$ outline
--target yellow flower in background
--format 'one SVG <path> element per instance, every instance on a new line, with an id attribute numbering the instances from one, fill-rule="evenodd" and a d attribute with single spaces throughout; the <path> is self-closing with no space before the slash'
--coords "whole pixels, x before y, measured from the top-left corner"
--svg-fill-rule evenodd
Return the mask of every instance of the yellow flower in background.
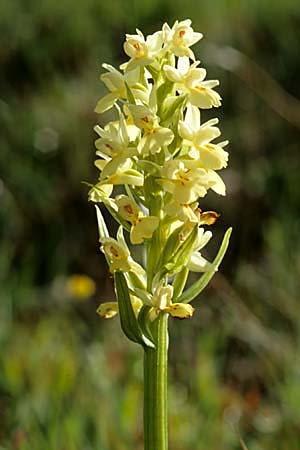
<path id="1" fill-rule="evenodd" d="M 96 288 L 95 282 L 88 276 L 83 274 L 75 274 L 70 276 L 69 276 L 66 283 L 67 289 L 69 295 L 80 300 L 83 300 L 89 298 L 95 294 Z"/>

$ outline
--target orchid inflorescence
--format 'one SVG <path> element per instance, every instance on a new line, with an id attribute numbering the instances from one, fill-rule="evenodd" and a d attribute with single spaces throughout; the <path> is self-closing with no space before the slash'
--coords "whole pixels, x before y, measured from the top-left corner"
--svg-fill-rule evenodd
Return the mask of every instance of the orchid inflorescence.
<path id="1" fill-rule="evenodd" d="M 105 71 L 100 77 L 109 92 L 97 102 L 96 111 L 99 115 L 113 108 L 118 118 L 103 127 L 96 125 L 95 130 L 99 137 L 95 142 L 97 158 L 95 164 L 100 172 L 99 181 L 89 190 L 89 200 L 103 204 L 119 225 L 116 238 L 110 236 L 100 209 L 96 205 L 101 247 L 114 278 L 118 302 L 101 303 L 98 313 L 108 319 L 119 312 L 123 330 L 130 339 L 147 346 L 154 346 L 151 325 L 161 313 L 166 313 L 179 318 L 191 317 L 195 309 L 189 304 L 204 288 L 217 270 L 226 250 L 231 229 L 226 232 L 218 254 L 213 262 L 209 262 L 200 253 L 212 237 L 212 233 L 202 227 L 212 225 L 220 215 L 213 211 L 202 211 L 198 203 L 210 189 L 219 195 L 225 196 L 225 184 L 217 171 L 227 166 L 228 154 L 224 149 L 228 141 L 214 143 L 221 133 L 217 125 L 219 119 L 212 119 L 202 123 L 200 119 L 200 110 L 221 106 L 221 96 L 213 89 L 220 83 L 216 80 L 206 80 L 206 70 L 201 67 L 190 47 L 202 38 L 202 34 L 195 32 L 191 26 L 191 20 L 175 21 L 172 27 L 165 23 L 160 31 L 146 37 L 138 29 L 134 35 L 127 34 L 123 49 L 130 59 L 120 66 L 120 71 L 107 64 L 102 64 Z M 124 230 L 129 233 L 131 245 L 144 244 L 144 266 L 133 258 L 124 236 Z M 184 291 L 189 271 L 202 272 L 202 276 Z"/>

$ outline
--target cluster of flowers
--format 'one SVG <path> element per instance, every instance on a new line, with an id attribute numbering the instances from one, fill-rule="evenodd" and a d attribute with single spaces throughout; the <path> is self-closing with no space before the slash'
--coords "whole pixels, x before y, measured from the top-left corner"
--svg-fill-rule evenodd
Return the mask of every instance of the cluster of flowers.
<path id="1" fill-rule="evenodd" d="M 99 137 L 95 142 L 98 159 L 94 162 L 100 173 L 99 182 L 92 187 L 88 198 L 95 203 L 103 203 L 120 225 L 116 238 L 110 237 L 99 208 L 97 212 L 100 235 L 101 249 L 107 260 L 111 273 L 115 274 L 116 290 L 119 302 L 110 302 L 100 305 L 99 312 L 104 318 L 114 317 L 124 299 L 119 299 L 120 292 L 128 300 L 136 319 L 143 310 L 143 315 L 152 321 L 162 312 L 181 318 L 192 316 L 193 308 L 189 303 L 200 291 L 199 283 L 185 294 L 183 292 L 189 271 L 207 273 L 206 281 L 214 274 L 220 261 L 220 255 L 215 263 L 210 263 L 199 253 L 212 237 L 211 231 L 205 231 L 203 225 L 212 225 L 219 215 L 213 211 L 203 212 L 199 206 L 199 198 L 203 198 L 210 188 L 219 195 L 225 195 L 225 184 L 217 172 L 227 166 L 228 154 L 224 149 L 227 141 L 215 143 L 220 134 L 217 118 L 200 123 L 200 110 L 220 106 L 222 97 L 213 89 L 220 83 L 216 80 L 206 80 L 206 70 L 200 67 L 190 47 L 202 38 L 202 34 L 193 31 L 190 20 L 175 22 L 172 28 L 165 23 L 160 31 L 146 37 L 138 29 L 134 35 L 126 35 L 124 50 L 130 59 L 120 66 L 121 72 L 107 64 L 102 64 L 106 72 L 100 76 L 109 92 L 97 102 L 96 111 L 101 114 L 114 107 L 118 119 L 102 127 L 98 125 L 94 128 Z M 128 230 L 131 244 L 145 244 L 145 269 L 133 259 L 124 237 L 123 230 Z M 118 195 L 113 196 L 114 186 L 123 186 L 123 194 L 117 187 Z"/>

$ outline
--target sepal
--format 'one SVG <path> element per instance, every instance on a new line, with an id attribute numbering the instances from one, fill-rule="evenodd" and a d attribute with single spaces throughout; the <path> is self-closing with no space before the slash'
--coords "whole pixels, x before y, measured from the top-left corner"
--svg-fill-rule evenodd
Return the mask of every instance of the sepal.
<path id="1" fill-rule="evenodd" d="M 95 204 L 97 218 L 99 237 L 101 239 L 105 238 L 109 238 L 109 234 L 107 228 L 102 214 L 100 208 L 96 205 Z"/>
<path id="2" fill-rule="evenodd" d="M 103 318 L 108 319 L 115 317 L 118 313 L 119 310 L 117 302 L 106 302 L 100 304 L 96 311 L 99 316 Z"/>

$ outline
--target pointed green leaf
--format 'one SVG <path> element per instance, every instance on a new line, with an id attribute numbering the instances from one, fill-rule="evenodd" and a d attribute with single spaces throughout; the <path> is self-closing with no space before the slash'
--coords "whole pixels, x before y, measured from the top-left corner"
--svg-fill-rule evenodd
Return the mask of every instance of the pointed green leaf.
<path id="1" fill-rule="evenodd" d="M 181 243 L 180 238 L 180 234 L 184 229 L 185 225 L 182 225 L 175 229 L 169 236 L 167 240 L 161 256 L 162 260 L 162 264 L 163 264 L 167 263 L 178 249 Z"/>
<path id="2" fill-rule="evenodd" d="M 179 110 L 184 104 L 186 101 L 186 95 L 182 94 L 183 95 L 175 96 L 169 96 L 165 101 L 162 107 L 161 115 L 161 119 L 162 123 L 166 121 L 174 116 L 175 112 Z"/>
<path id="3" fill-rule="evenodd" d="M 151 347 L 155 346 L 142 332 L 134 312 L 130 298 L 127 283 L 125 276 L 122 272 L 117 271 L 115 274 L 115 283 L 116 293 L 118 301 L 119 309 L 120 320 L 122 329 L 127 337 L 132 341 L 144 346 L 145 345 Z"/>
<path id="4" fill-rule="evenodd" d="M 146 65 L 146 68 L 150 73 L 152 77 L 154 82 L 156 82 L 159 74 L 158 70 L 152 65 L 148 65 L 147 67 Z"/>
<path id="5" fill-rule="evenodd" d="M 188 277 L 189 271 L 188 267 L 183 267 L 181 271 L 177 273 L 173 282 L 173 290 L 174 288 L 173 295 L 173 303 L 177 303 L 177 298 L 181 295 L 186 283 Z"/>
<path id="6" fill-rule="evenodd" d="M 119 226 L 117 233 L 117 238 L 118 242 L 122 244 L 128 251 L 129 253 L 129 249 L 125 240 L 123 231 L 123 227 L 121 226 Z"/>
<path id="7" fill-rule="evenodd" d="M 144 279 L 134 271 L 129 271 L 131 272 L 128 272 L 127 276 L 129 280 L 130 284 L 133 288 L 137 288 L 145 290 L 146 289 L 146 285 Z"/>
<path id="8" fill-rule="evenodd" d="M 157 103 L 157 91 L 155 82 L 152 86 L 149 97 L 149 107 L 150 109 L 154 109 L 156 107 Z"/>
<path id="9" fill-rule="evenodd" d="M 142 198 L 142 194 L 141 190 L 137 187 L 133 187 L 126 184 L 124 185 L 126 193 L 129 197 L 129 198 L 135 202 L 139 205 L 142 204 L 144 205 L 144 202 Z"/>
<path id="10" fill-rule="evenodd" d="M 134 295 L 140 299 L 145 305 L 152 306 L 151 300 L 152 298 L 151 294 L 147 291 L 144 289 L 136 288 L 132 291 L 133 295 Z"/>
<path id="11" fill-rule="evenodd" d="M 125 83 L 127 98 L 130 104 L 131 104 L 135 105 L 136 103 L 134 96 L 127 82 L 125 82 Z"/>
<path id="12" fill-rule="evenodd" d="M 150 306 L 144 305 L 141 309 L 138 316 L 138 321 L 143 333 L 148 339 L 149 341 L 153 343 L 154 339 L 153 334 L 151 330 L 151 324 L 149 319 L 148 314 L 151 308 Z"/>
<path id="13" fill-rule="evenodd" d="M 196 296 L 198 296 L 207 285 L 218 269 L 219 265 L 220 265 L 228 247 L 230 236 L 233 228 L 229 228 L 225 234 L 217 255 L 211 265 L 211 269 L 202 275 L 200 279 L 198 280 L 191 286 L 176 300 L 180 303 L 188 303 L 192 301 Z"/>
<path id="14" fill-rule="evenodd" d="M 186 264 L 194 245 L 196 238 L 197 238 L 198 228 L 199 227 L 195 226 L 190 234 L 179 248 L 171 259 L 165 266 L 169 273 L 176 273 L 180 271 L 185 264 Z"/>
<path id="15" fill-rule="evenodd" d="M 157 104 L 160 105 L 161 105 L 166 98 L 167 96 L 171 94 L 174 86 L 174 84 L 172 81 L 168 80 L 167 80 L 159 86 L 157 90 Z"/>
<path id="16" fill-rule="evenodd" d="M 115 274 L 115 285 L 119 308 L 121 326 L 125 334 L 128 338 L 134 342 L 138 343 L 143 344 L 141 336 L 141 332 L 134 312 L 130 298 L 126 280 L 125 275 L 121 272 L 117 271 Z"/>
<path id="17" fill-rule="evenodd" d="M 153 162 L 144 160 L 137 161 L 136 165 L 144 171 L 144 172 L 149 173 L 154 176 L 160 176 L 161 168 L 159 165 Z"/>

